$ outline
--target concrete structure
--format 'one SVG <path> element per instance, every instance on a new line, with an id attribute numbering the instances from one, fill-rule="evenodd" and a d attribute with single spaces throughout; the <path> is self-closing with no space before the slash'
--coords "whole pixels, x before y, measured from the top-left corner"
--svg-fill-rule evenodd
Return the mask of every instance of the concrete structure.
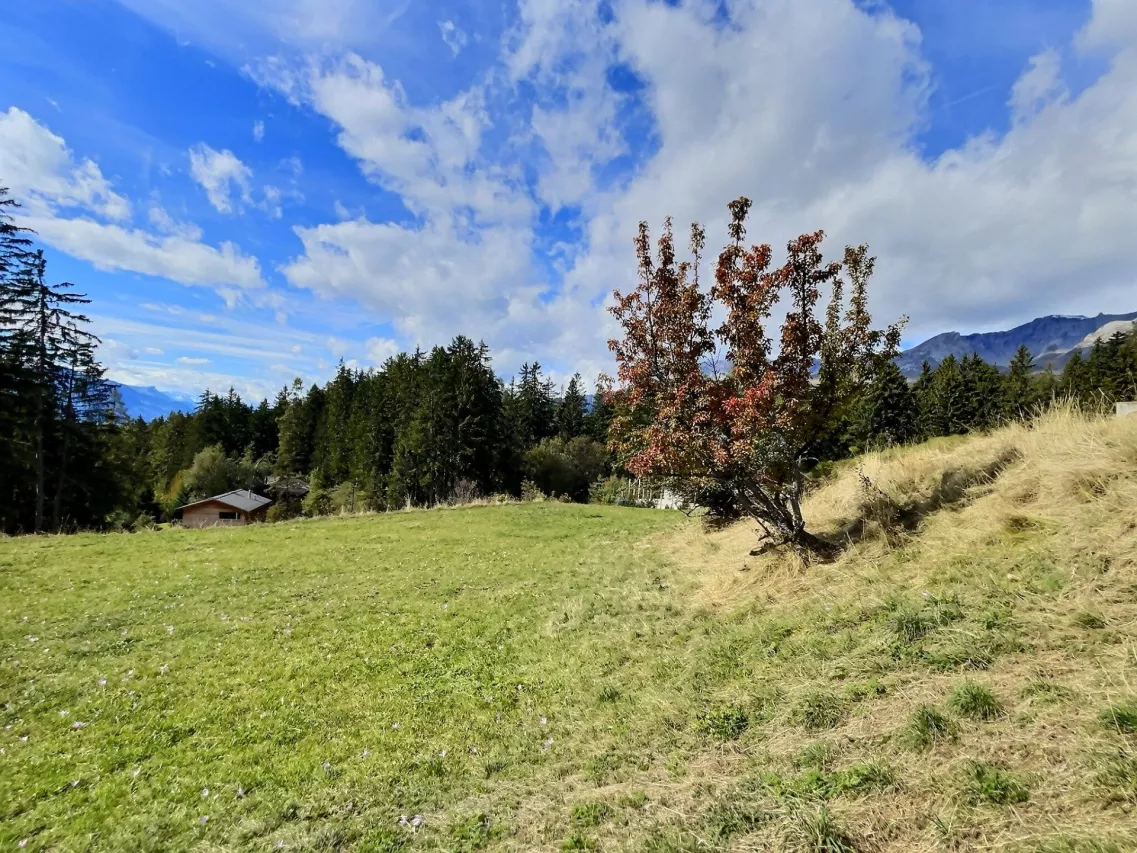
<path id="1" fill-rule="evenodd" d="M 1117 402 L 1115 405 L 1115 412 L 1117 417 L 1130 416 L 1137 416 L 1137 402 Z"/>
<path id="2" fill-rule="evenodd" d="M 178 508 L 183 526 L 197 528 L 211 526 L 242 526 L 254 521 L 264 521 L 268 506 L 272 503 L 271 499 L 256 494 L 248 490 L 235 490 L 202 500 Z"/>

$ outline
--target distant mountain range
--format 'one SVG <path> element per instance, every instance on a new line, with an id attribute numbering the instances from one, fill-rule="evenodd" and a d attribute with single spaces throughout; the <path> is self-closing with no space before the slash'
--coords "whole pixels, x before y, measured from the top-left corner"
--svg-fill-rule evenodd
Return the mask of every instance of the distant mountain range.
<path id="1" fill-rule="evenodd" d="M 193 411 L 197 402 L 191 395 L 163 392 L 151 386 L 132 386 L 111 382 L 118 394 L 122 407 L 130 418 L 140 418 L 147 421 L 167 415 L 174 411 L 189 412 Z"/>
<path id="2" fill-rule="evenodd" d="M 923 362 L 927 361 L 933 368 L 950 354 L 960 358 L 976 353 L 986 361 L 1000 367 L 1007 367 L 1019 346 L 1025 344 L 1034 356 L 1036 369 L 1042 370 L 1048 365 L 1059 371 L 1075 350 L 1088 350 L 1098 338 L 1107 338 L 1116 332 L 1128 330 L 1137 319 L 1137 312 L 1117 315 L 1100 314 L 1094 317 L 1053 315 L 1042 317 L 1007 331 L 962 335 L 954 331 L 939 334 L 904 352 L 898 357 L 897 363 L 904 375 L 913 378 L 919 376 Z"/>

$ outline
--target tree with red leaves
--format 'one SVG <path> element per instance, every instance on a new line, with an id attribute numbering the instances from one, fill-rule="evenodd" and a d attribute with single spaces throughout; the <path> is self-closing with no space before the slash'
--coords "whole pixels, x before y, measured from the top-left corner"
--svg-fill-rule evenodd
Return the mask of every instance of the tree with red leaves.
<path id="1" fill-rule="evenodd" d="M 696 223 L 691 230 L 691 260 L 677 261 L 670 218 L 653 257 L 647 223 L 641 223 L 635 242 L 639 271 L 639 285 L 627 295 L 616 292 L 612 312 L 623 326 L 623 339 L 609 341 L 618 363 L 619 388 L 613 392 L 619 411 L 612 425 L 612 445 L 629 471 L 638 476 L 663 478 L 688 497 L 710 488 L 727 489 L 739 510 L 759 524 L 767 547 L 791 546 L 818 557 L 831 554 L 834 547 L 807 531 L 800 507 L 808 472 L 816 463 L 816 451 L 835 415 L 861 391 L 879 367 L 897 354 L 903 320 L 884 331 L 873 330 L 867 307 L 867 285 L 875 266 L 866 246 L 846 248 L 843 263 L 825 263 L 820 248 L 825 233 L 804 234 L 788 244 L 786 264 L 771 270 L 772 253 L 769 245 L 744 246 L 745 223 L 752 202 L 744 197 L 730 203 L 729 244 L 720 252 L 710 293 L 701 288 L 699 273 L 706 232 Z M 782 299 L 789 299 L 777 351 L 766 329 L 771 315 Z M 831 297 L 823 318 L 817 315 L 824 288 Z M 850 282 L 847 305 L 842 270 Z M 724 319 L 712 329 L 712 314 Z"/>

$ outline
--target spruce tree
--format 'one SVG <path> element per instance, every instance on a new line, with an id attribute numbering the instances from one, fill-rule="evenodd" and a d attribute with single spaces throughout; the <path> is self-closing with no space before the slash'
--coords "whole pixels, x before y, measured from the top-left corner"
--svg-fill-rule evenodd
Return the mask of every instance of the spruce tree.
<path id="1" fill-rule="evenodd" d="M 916 439 L 919 435 L 920 412 L 914 392 L 894 361 L 888 361 L 878 372 L 869 386 L 861 404 L 861 420 L 860 431 L 866 446 L 877 447 L 906 444 Z"/>
<path id="2" fill-rule="evenodd" d="M 586 420 L 586 401 L 580 385 L 580 376 L 577 374 L 572 377 L 557 406 L 555 417 L 558 437 L 567 440 L 585 434 Z"/>
<path id="3" fill-rule="evenodd" d="M 1018 349 L 1009 366 L 1009 372 L 1006 378 L 1004 403 L 1006 417 L 1014 419 L 1024 420 L 1030 417 L 1038 403 L 1037 392 L 1032 376 L 1034 361 L 1028 347 L 1024 343 Z"/>

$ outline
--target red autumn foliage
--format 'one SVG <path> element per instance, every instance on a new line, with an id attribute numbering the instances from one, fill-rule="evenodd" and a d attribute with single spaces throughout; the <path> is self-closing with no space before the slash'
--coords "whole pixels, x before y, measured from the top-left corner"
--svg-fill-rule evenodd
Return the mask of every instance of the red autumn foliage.
<path id="1" fill-rule="evenodd" d="M 698 277 L 706 235 L 697 223 L 691 230 L 691 260 L 677 262 L 670 218 L 653 257 L 647 224 L 641 222 L 635 243 L 639 269 L 639 285 L 627 295 L 615 292 L 616 304 L 610 309 L 623 326 L 624 337 L 609 342 L 619 364 L 618 414 L 612 425 L 612 443 L 627 469 L 638 476 L 667 478 L 682 493 L 693 496 L 709 486 L 728 490 L 739 510 L 759 523 L 770 545 L 790 544 L 820 555 L 831 548 L 806 530 L 799 504 L 817 448 L 833 418 L 864 386 L 878 367 L 898 353 L 902 321 L 883 331 L 873 330 L 867 306 L 867 285 L 875 266 L 866 246 L 846 248 L 843 263 L 825 263 L 820 250 L 824 232 L 803 235 L 787 244 L 787 262 L 774 269 L 769 245 L 744 246 L 746 218 L 752 202 L 741 197 L 730 204 L 729 244 L 719 254 L 713 285 L 705 292 Z M 777 350 L 767 330 L 772 313 L 786 299 Z M 817 313 L 824 290 L 831 296 L 823 318 Z M 843 271 L 849 278 L 849 297 L 846 305 Z M 725 318 L 712 330 L 712 314 Z"/>

